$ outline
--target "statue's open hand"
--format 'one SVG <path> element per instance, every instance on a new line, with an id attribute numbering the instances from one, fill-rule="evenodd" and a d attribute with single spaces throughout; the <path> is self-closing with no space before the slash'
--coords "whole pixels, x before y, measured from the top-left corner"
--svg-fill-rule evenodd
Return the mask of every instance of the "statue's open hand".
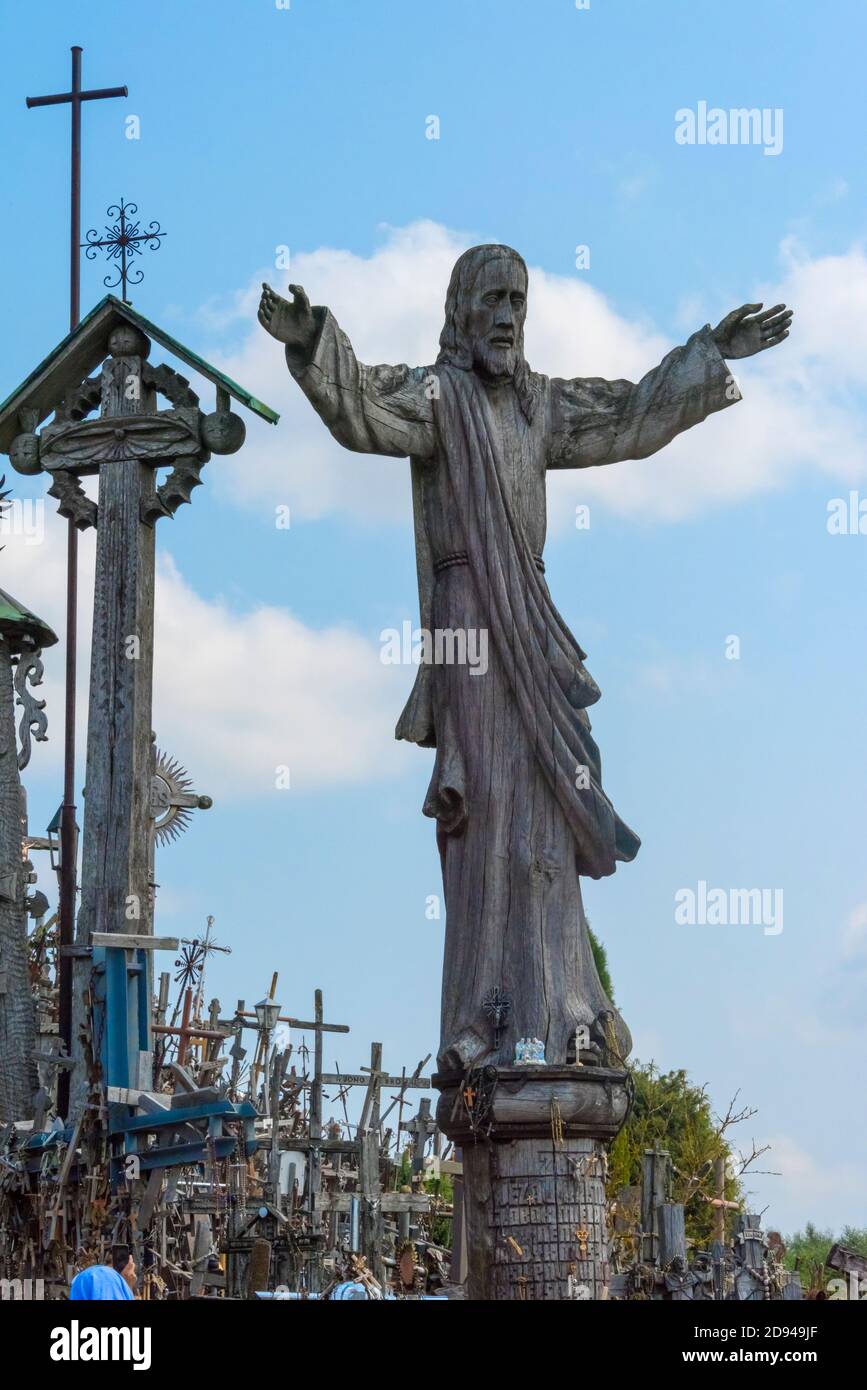
<path id="1" fill-rule="evenodd" d="M 748 304 L 728 314 L 714 330 L 714 339 L 722 355 L 726 358 L 742 358 L 751 356 L 781 342 L 788 337 L 793 311 L 780 304 L 762 312 L 763 304 Z"/>
<path id="2" fill-rule="evenodd" d="M 263 283 L 258 315 L 259 322 L 274 338 L 283 343 L 291 350 L 300 354 L 312 351 L 317 329 L 316 320 L 305 292 L 300 285 L 288 285 L 293 297 L 292 301 L 285 300 L 267 285 Z"/>

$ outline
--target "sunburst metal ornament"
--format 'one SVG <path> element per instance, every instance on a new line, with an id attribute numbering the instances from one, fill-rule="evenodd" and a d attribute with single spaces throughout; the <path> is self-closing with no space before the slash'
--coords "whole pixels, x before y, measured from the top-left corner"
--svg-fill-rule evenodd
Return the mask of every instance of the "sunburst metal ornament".
<path id="1" fill-rule="evenodd" d="M 231 954 L 232 948 L 218 944 L 212 933 L 214 920 L 213 916 L 208 916 L 204 938 L 181 939 L 181 949 L 179 957 L 174 963 L 177 968 L 175 979 L 181 986 L 181 991 L 190 986 L 199 987 L 202 983 L 203 973 L 208 957 L 216 952 Z"/>
<path id="2" fill-rule="evenodd" d="M 194 809 L 208 809 L 213 805 L 212 798 L 192 792 L 192 780 L 179 762 L 158 749 L 156 753 L 156 764 L 151 786 L 151 813 L 154 819 L 154 831 L 156 842 L 161 845 L 177 838 L 188 826 Z"/>
<path id="3" fill-rule="evenodd" d="M 153 251 L 160 248 L 162 239 L 166 234 L 161 230 L 159 222 L 152 221 L 146 230 L 136 218 L 139 209 L 135 203 L 125 204 L 122 198 L 120 203 L 109 207 L 106 214 L 112 225 L 106 226 L 102 238 L 96 228 L 86 232 L 86 241 L 82 245 L 89 260 L 95 259 L 99 250 L 104 250 L 107 260 L 116 263 L 116 270 L 105 277 L 103 283 L 109 289 L 120 287 L 122 300 L 127 303 L 127 283 L 138 284 L 143 280 L 143 271 L 139 268 L 130 269 L 130 260 L 142 254 L 143 244 Z"/>
<path id="4" fill-rule="evenodd" d="M 418 1257 L 415 1245 L 411 1240 L 407 1240 L 402 1243 L 398 1252 L 397 1267 L 402 1288 L 407 1289 L 414 1287 L 417 1275 L 416 1269 Z"/>

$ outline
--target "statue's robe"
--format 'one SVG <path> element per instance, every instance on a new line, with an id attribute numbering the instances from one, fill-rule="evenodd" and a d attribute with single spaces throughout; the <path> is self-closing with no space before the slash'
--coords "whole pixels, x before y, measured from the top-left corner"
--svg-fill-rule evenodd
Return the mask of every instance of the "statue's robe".
<path id="1" fill-rule="evenodd" d="M 437 821 L 447 911 L 439 1065 L 445 1070 L 514 1060 L 515 1042 L 525 1036 L 543 1040 L 549 1064 L 574 1060 L 576 1026 L 586 1025 L 609 1042 L 607 1061 L 628 1055 L 630 1036 L 599 981 L 586 928 L 578 876 L 602 877 L 636 854 L 640 841 L 618 816 L 602 788 L 600 759 L 585 708 L 600 697 L 578 645 L 552 603 L 544 577 L 547 469 L 592 466 L 645 457 L 740 396 L 708 328 L 702 329 L 639 382 L 548 378 L 531 372 L 521 400 L 513 384 L 491 385 L 474 372 L 451 367 L 362 366 L 329 310 L 316 309 L 320 329 L 311 355 L 286 354 L 289 369 L 335 438 L 350 451 L 411 458 L 422 629 L 488 633 L 488 669 L 483 675 L 468 664 L 422 664 L 396 735 L 437 750 L 424 812 Z M 499 1031 L 486 999 L 496 989 L 512 1004 Z"/>

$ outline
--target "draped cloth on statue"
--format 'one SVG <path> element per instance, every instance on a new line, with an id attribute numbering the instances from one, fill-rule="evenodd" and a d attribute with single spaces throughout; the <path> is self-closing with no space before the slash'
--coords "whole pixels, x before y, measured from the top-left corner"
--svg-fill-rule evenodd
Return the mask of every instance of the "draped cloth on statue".
<path id="1" fill-rule="evenodd" d="M 578 874 L 598 877 L 614 872 L 617 860 L 633 859 L 640 841 L 619 819 L 601 786 L 600 756 L 584 709 L 601 695 L 583 663 L 584 654 L 555 607 L 509 494 L 509 479 L 486 387 L 475 373 L 443 366 L 434 411 L 450 505 L 467 563 L 449 566 L 437 575 L 433 598 L 433 630 L 482 631 L 488 633 L 488 666 L 483 675 L 469 665 L 434 665 L 430 677 L 438 753 L 424 813 L 437 818 L 447 912 L 439 1066 L 461 1068 L 484 1060 L 512 1062 L 519 1037 L 542 1038 L 549 1061 L 566 1061 L 578 1024 L 592 1025 L 600 1013 L 611 1010 L 618 1051 L 628 1054 L 629 1036 L 600 983 L 589 945 Z M 511 1010 L 497 1039 L 483 1002 L 493 989 L 510 999 Z"/>
<path id="2" fill-rule="evenodd" d="M 602 694 L 583 664 L 585 655 L 556 609 L 509 495 L 509 484 L 485 388 L 476 374 L 443 366 L 438 373 L 440 388 L 434 411 L 444 459 L 453 506 L 477 600 L 478 628 L 487 632 L 497 654 L 499 671 L 519 712 L 524 738 L 568 824 L 575 842 L 577 872 L 596 878 L 614 873 L 617 861 L 634 859 L 641 842 L 618 817 L 601 786 L 601 759 L 584 710 Z M 447 788 L 437 787 L 436 794 L 450 800 Z M 468 679 L 486 679 L 470 668 Z"/>
<path id="3" fill-rule="evenodd" d="M 287 350 L 289 369 L 335 438 L 349 450 L 411 458 L 421 626 L 432 632 L 487 633 L 488 665 L 422 664 L 395 734 L 437 751 L 424 811 L 437 820 L 446 909 L 440 1068 L 512 1062 L 519 1037 L 542 1038 L 551 1064 L 573 1057 L 576 1025 L 591 1025 L 610 1009 L 615 1055 L 628 1055 L 630 1037 L 599 981 L 587 931 L 578 876 L 602 877 L 636 854 L 639 843 L 602 790 L 600 760 L 586 710 L 601 694 L 584 665 L 584 655 L 550 598 L 540 562 L 546 533 L 546 474 L 551 468 L 592 466 L 647 456 L 738 397 L 709 329 L 702 329 L 637 383 L 589 378 L 559 379 L 528 373 L 530 408 L 509 382 L 497 387 L 458 367 L 364 366 L 329 311 L 318 308 L 319 330 L 312 352 L 301 360 Z M 483 1003 L 494 988 L 511 1000 L 511 1011 L 498 1036 Z"/>

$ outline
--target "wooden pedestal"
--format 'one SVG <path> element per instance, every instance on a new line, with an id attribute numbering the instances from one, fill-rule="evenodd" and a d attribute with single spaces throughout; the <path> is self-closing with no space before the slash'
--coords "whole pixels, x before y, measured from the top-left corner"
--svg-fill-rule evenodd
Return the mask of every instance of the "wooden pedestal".
<path id="1" fill-rule="evenodd" d="M 437 1115 L 439 1127 L 462 1148 L 468 1253 L 467 1291 L 469 1299 L 504 1301 L 589 1301 L 607 1297 L 608 1259 L 605 1194 L 607 1146 L 625 1119 L 628 1110 L 627 1073 L 597 1067 L 487 1067 L 468 1077 L 444 1073 L 432 1079 L 441 1092 Z"/>

